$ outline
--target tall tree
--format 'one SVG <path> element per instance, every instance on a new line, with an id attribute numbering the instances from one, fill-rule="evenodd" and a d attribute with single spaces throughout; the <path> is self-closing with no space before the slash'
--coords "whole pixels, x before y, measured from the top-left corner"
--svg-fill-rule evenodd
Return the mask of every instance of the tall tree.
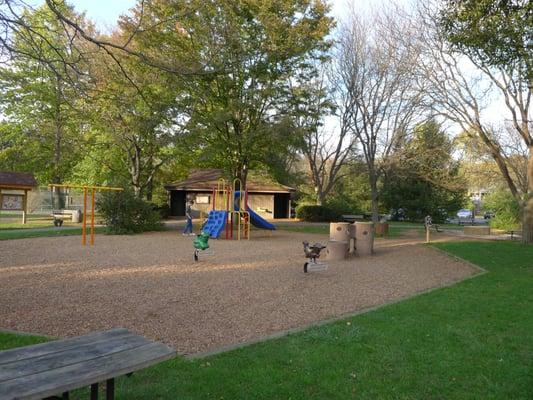
<path id="1" fill-rule="evenodd" d="M 183 127 L 179 120 L 180 115 L 176 100 L 179 95 L 179 88 L 174 75 L 160 72 L 134 58 L 126 57 L 121 54 L 116 54 L 117 63 L 109 63 L 104 59 L 100 60 L 97 75 L 97 88 L 93 94 L 92 111 L 92 122 L 98 132 L 92 137 L 92 145 L 101 148 L 108 157 L 103 157 L 102 161 L 111 171 L 128 182 L 136 196 L 152 200 L 155 178 L 162 166 L 176 155 L 180 136 L 183 134 Z M 113 35 L 128 35 L 127 29 L 122 25 L 120 30 Z"/>
<path id="2" fill-rule="evenodd" d="M 89 65 L 84 54 L 89 50 L 78 43 L 79 38 L 72 32 L 65 31 L 54 15 L 44 6 L 32 12 L 28 10 L 21 16 L 22 21 L 33 28 L 33 35 L 29 43 L 26 32 L 14 34 L 11 44 L 16 51 L 13 58 L 0 69 L 0 87 L 1 113 L 17 133 L 17 139 L 10 143 L 15 146 L 20 168 L 33 170 L 42 182 L 60 183 L 67 177 L 80 152 L 81 132 L 83 125 L 79 117 L 84 106 L 80 96 L 80 90 L 84 90 L 90 80 Z M 63 6 L 61 11 L 68 15 L 76 15 L 71 7 Z M 66 68 L 65 64 L 77 66 L 74 68 Z M 89 31 L 90 25 L 81 21 Z M 76 17 L 83 21 L 83 16 Z M 46 58 L 46 62 L 39 59 Z"/>
<path id="3" fill-rule="evenodd" d="M 478 34 L 479 47 L 478 52 L 470 41 L 465 47 L 453 45 L 449 40 L 457 40 L 456 32 L 436 17 L 437 11 L 433 5 L 422 5 L 417 21 L 421 22 L 421 44 L 425 56 L 421 58 L 420 69 L 424 74 L 424 80 L 429 83 L 428 92 L 435 110 L 461 126 L 464 131 L 477 136 L 484 144 L 497 165 L 511 192 L 523 207 L 523 241 L 529 243 L 533 243 L 533 136 L 531 132 L 531 105 L 533 86 L 530 77 L 523 73 L 530 61 L 519 59 L 503 64 L 496 58 L 489 57 L 490 51 L 481 55 L 481 49 L 486 38 L 477 30 L 466 34 L 470 36 Z M 513 128 L 510 141 L 518 138 L 528 150 L 527 188 L 526 193 L 522 191 L 505 150 L 505 143 L 487 120 L 483 113 L 488 96 L 494 88 L 502 97 Z M 455 11 L 468 12 L 469 3 L 463 5 L 461 1 L 454 3 L 447 3 L 448 10 L 443 11 L 447 16 L 454 7 L 460 7 Z M 471 16 L 475 19 L 482 17 L 479 21 L 481 28 L 489 15 L 480 14 Z M 464 60 L 470 61 L 475 68 L 468 70 L 464 68 Z M 488 9 L 470 10 L 475 14 Z"/>
<path id="4" fill-rule="evenodd" d="M 504 68 L 512 67 L 519 70 L 521 78 L 531 82 L 533 78 L 533 2 L 526 0 L 446 0 L 441 10 L 441 23 L 447 38 L 456 49 L 482 64 Z"/>
<path id="5" fill-rule="evenodd" d="M 413 30 L 409 20 L 402 17 L 400 9 L 389 9 L 380 13 L 374 12 L 369 16 L 353 13 L 342 29 L 336 57 L 339 63 L 336 87 L 340 89 L 349 113 L 342 122 L 354 136 L 362 151 L 367 168 L 371 192 L 373 221 L 378 222 L 379 183 L 391 154 L 405 139 L 405 135 L 420 105 L 420 92 L 415 90 L 413 71 L 416 65 L 417 49 L 413 44 Z M 398 38 L 403 35 L 403 41 Z"/>
<path id="6" fill-rule="evenodd" d="M 385 176 L 382 197 L 383 204 L 389 209 L 402 209 L 406 217 L 412 220 L 422 220 L 426 215 L 430 215 L 437 221 L 443 221 L 449 213 L 457 211 L 464 204 L 466 192 L 465 182 L 461 178 L 459 172 L 459 163 L 451 157 L 454 151 L 452 142 L 438 124 L 433 120 L 429 120 L 415 127 L 413 136 L 407 142 L 390 165 Z"/>
<path id="7" fill-rule="evenodd" d="M 272 127 L 281 122 L 288 109 L 289 86 L 297 76 L 309 73 L 314 65 L 308 61 L 322 55 L 329 45 L 325 38 L 332 24 L 331 18 L 327 17 L 328 8 L 324 1 L 277 0 L 269 1 L 243 0 L 218 0 L 202 1 L 171 1 L 138 2 L 135 14 L 140 16 L 143 5 L 143 20 L 133 18 L 128 22 L 144 34 L 138 35 L 146 52 L 158 52 L 163 60 L 177 57 L 181 60 L 189 60 L 190 65 L 202 65 L 212 74 L 203 74 L 183 80 L 188 94 L 179 100 L 188 107 L 191 131 L 200 139 L 206 151 L 224 167 L 229 174 L 239 178 L 245 183 L 249 169 L 258 165 L 264 158 L 265 149 L 275 146 L 276 135 L 270 135 Z"/>
<path id="8" fill-rule="evenodd" d="M 342 122 L 350 112 L 345 106 L 345 99 L 341 94 L 336 107 L 333 90 L 328 79 L 328 73 L 331 66 L 328 62 L 317 68 L 318 72 L 317 76 L 294 89 L 301 92 L 293 97 L 297 100 L 294 114 L 297 128 L 302 132 L 301 150 L 306 158 L 309 168 L 309 173 L 315 193 L 317 205 L 322 205 L 339 180 L 347 176 L 348 169 L 342 169 L 353 157 L 354 149 L 354 141 L 347 125 Z M 326 127 L 325 118 L 337 112 L 339 121 L 340 131 L 336 134 Z"/>

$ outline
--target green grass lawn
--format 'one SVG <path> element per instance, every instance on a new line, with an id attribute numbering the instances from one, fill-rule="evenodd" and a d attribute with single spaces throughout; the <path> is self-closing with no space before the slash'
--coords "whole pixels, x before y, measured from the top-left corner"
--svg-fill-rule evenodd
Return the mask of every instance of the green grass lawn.
<path id="1" fill-rule="evenodd" d="M 189 361 L 180 357 L 119 380 L 117 386 L 118 398 L 127 399 L 512 399 L 533 399 L 533 247 L 509 242 L 449 242 L 434 246 L 487 268 L 489 272 L 453 286 L 434 291 L 364 314 L 288 336 L 199 360 Z M 33 343 L 41 339 L 5 334 L 0 336 L 0 348 L 7 348 Z M 73 398 L 82 398 L 82 393 L 76 393 Z"/>
<path id="2" fill-rule="evenodd" d="M 0 231 L 9 230 L 27 229 L 44 228 L 49 228 L 54 227 L 52 219 L 48 218 L 50 219 L 44 220 L 28 220 L 26 224 L 22 224 L 21 222 L 9 221 L 11 222 L 0 221 Z M 74 223 L 67 221 L 63 221 L 63 227 L 70 226 L 80 226 L 80 223 Z"/>
<path id="3" fill-rule="evenodd" d="M 280 230 L 303 233 L 320 234 L 329 234 L 329 223 L 325 223 L 322 225 L 310 225 L 298 224 L 276 224 L 276 228 Z"/>
<path id="4" fill-rule="evenodd" d="M 0 231 L 4 230 L 17 229 L 28 229 L 49 227 L 53 227 L 53 220 L 51 216 L 47 214 L 30 214 L 27 216 L 27 220 L 26 224 L 22 224 L 21 221 L 22 217 L 20 213 L 16 213 L 3 211 L 0 214 Z M 63 225 L 67 226 L 77 225 L 66 219 Z"/>
<path id="5" fill-rule="evenodd" d="M 44 237 L 67 236 L 73 236 L 82 234 L 82 228 L 72 228 L 67 229 L 57 228 L 49 227 L 51 228 L 45 230 L 33 231 L 24 229 L 12 230 L 0 230 L 0 240 L 22 239 L 27 238 Z M 95 227 L 95 234 L 104 233 L 106 228 L 104 227 Z M 85 231 L 90 234 L 89 228 Z"/>
<path id="6" fill-rule="evenodd" d="M 317 234 L 329 234 L 329 223 L 318 224 L 292 223 L 287 223 L 283 224 L 276 224 L 277 229 L 281 230 L 304 233 Z M 418 231 L 420 238 L 424 235 L 425 228 L 423 224 L 404 222 L 391 222 L 389 225 L 389 233 L 383 238 L 398 238 L 404 235 L 408 231 Z"/>

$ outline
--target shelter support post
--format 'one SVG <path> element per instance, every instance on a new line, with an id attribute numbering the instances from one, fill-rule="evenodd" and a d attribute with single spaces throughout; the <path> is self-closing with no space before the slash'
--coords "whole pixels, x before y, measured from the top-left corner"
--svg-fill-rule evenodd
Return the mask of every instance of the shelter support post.
<path id="1" fill-rule="evenodd" d="M 26 224 L 27 220 L 27 201 L 28 191 L 26 190 L 24 190 L 23 204 L 22 219 L 22 224 Z"/>

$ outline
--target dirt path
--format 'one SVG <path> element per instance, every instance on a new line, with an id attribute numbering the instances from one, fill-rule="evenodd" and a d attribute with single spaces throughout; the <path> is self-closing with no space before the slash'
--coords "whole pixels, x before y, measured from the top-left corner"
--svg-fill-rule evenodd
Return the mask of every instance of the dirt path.
<path id="1" fill-rule="evenodd" d="M 216 256 L 203 257 L 198 264 L 193 264 L 191 238 L 179 236 L 174 231 L 131 236 L 98 236 L 95 248 L 82 248 L 79 237 L 42 238 L 0 241 L 0 329 L 10 329 L 59 336 L 77 335 L 95 330 L 121 326 L 173 345 L 180 353 L 190 354 L 256 339 L 263 336 L 391 301 L 468 277 L 476 272 L 474 268 L 429 248 L 418 245 L 411 239 L 386 240 L 378 241 L 375 256 L 331 263 L 327 272 L 303 275 L 302 266 L 304 261 L 301 243 L 303 239 L 327 241 L 325 236 L 278 231 L 271 237 L 266 234 L 248 241 L 210 241 Z"/>

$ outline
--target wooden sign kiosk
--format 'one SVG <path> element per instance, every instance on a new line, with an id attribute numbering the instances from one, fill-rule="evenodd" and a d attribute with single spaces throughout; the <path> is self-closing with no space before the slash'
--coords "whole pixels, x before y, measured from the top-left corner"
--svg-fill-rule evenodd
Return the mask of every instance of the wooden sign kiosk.
<path id="1" fill-rule="evenodd" d="M 0 171 L 0 211 L 22 211 L 22 224 L 25 224 L 27 219 L 27 203 L 28 191 L 30 191 L 38 185 L 32 173 L 12 172 L 4 172 Z"/>

